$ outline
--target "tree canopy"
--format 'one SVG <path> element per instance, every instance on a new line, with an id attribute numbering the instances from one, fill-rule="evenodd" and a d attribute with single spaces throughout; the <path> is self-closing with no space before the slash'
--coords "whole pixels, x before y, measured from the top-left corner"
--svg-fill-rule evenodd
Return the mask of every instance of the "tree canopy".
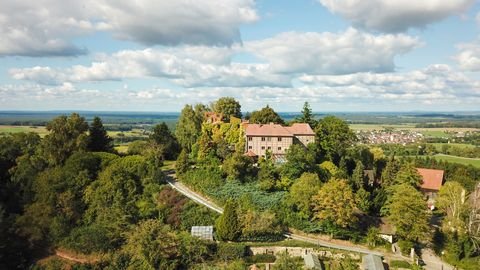
<path id="1" fill-rule="evenodd" d="M 175 133 L 177 139 L 182 148 L 187 149 L 187 152 L 191 150 L 193 145 L 195 144 L 201 133 L 202 118 L 200 118 L 200 112 L 203 108 L 199 106 L 196 112 L 191 105 L 186 105 L 182 110 L 176 126 Z"/>
<path id="2" fill-rule="evenodd" d="M 316 136 L 316 142 L 321 153 L 336 164 L 340 161 L 340 157 L 343 156 L 346 150 L 356 139 L 355 135 L 346 122 L 334 116 L 326 116 L 318 122 L 317 126 L 315 130 Z"/>
<path id="3" fill-rule="evenodd" d="M 102 121 L 99 117 L 95 116 L 89 128 L 88 148 L 90 151 L 103 152 L 113 152 L 113 139 L 108 135 L 106 130 L 103 125 Z"/>
<path id="4" fill-rule="evenodd" d="M 356 221 L 356 218 L 354 214 L 355 206 L 356 208 L 354 194 L 350 186 L 346 180 L 338 179 L 332 179 L 324 184 L 313 198 L 313 206 L 315 218 L 322 220 L 324 219 L 332 222 L 341 227 L 347 227 Z"/>
<path id="5" fill-rule="evenodd" d="M 284 120 L 270 107 L 267 104 L 267 106 L 263 108 L 259 111 L 253 111 L 251 114 L 249 119 L 250 123 L 263 124 L 275 123 L 276 124 L 284 124 Z"/>
<path id="6" fill-rule="evenodd" d="M 213 111 L 217 113 L 221 113 L 224 117 L 223 120 L 227 122 L 229 121 L 231 116 L 238 117 L 236 118 L 241 118 L 242 116 L 240 103 L 232 97 L 222 97 L 213 103 L 211 107 L 212 107 Z"/>
<path id="7" fill-rule="evenodd" d="M 389 218 L 395 227 L 397 235 L 403 239 L 414 242 L 427 239 L 429 234 L 429 216 L 426 204 L 421 193 L 408 183 L 404 183 L 394 187 L 394 191 L 389 208 L 390 213 Z"/>

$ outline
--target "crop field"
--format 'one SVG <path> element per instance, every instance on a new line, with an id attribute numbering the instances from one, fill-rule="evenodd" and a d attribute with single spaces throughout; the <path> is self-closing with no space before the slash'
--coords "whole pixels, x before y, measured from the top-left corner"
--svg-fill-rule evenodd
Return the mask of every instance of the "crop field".
<path id="1" fill-rule="evenodd" d="M 0 134 L 3 133 L 10 133 L 29 132 L 33 132 L 37 133 L 42 137 L 49 133 L 48 132 L 44 126 L 22 126 L 4 125 L 0 125 Z"/>

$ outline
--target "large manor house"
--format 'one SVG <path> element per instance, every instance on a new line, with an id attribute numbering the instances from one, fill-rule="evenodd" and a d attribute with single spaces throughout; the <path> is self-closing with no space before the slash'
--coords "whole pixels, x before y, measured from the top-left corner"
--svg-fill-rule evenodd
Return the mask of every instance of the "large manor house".
<path id="1" fill-rule="evenodd" d="M 237 120 L 241 122 L 245 140 L 245 154 L 252 157 L 265 157 L 266 153 L 268 152 L 277 158 L 280 158 L 286 154 L 291 145 L 295 144 L 299 144 L 306 147 L 309 144 L 315 142 L 315 134 L 311 127 L 306 123 L 295 123 L 290 126 L 285 126 L 278 124 L 271 123 L 267 124 L 253 124 L 246 121 Z M 213 112 L 207 112 L 205 115 L 205 119 L 207 123 L 222 123 L 223 115 Z"/>
<path id="2" fill-rule="evenodd" d="M 277 124 L 269 123 L 271 124 L 251 124 L 247 123 L 245 126 L 246 151 L 249 156 L 265 156 L 267 151 L 274 155 L 285 155 L 289 147 L 293 144 L 300 144 L 305 146 L 315 141 L 315 134 L 309 125 L 305 123 L 295 123 L 291 126 L 284 126 Z"/>

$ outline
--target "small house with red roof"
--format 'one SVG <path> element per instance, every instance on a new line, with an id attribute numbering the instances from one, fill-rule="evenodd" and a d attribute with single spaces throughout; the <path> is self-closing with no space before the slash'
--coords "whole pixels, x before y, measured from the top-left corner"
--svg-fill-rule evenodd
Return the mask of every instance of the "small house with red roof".
<path id="1" fill-rule="evenodd" d="M 305 123 L 295 123 L 291 126 L 284 126 L 277 124 L 269 123 L 271 124 L 245 124 L 246 151 L 250 157 L 253 153 L 258 156 L 264 156 L 268 150 L 272 155 L 277 156 L 285 155 L 287 150 L 292 144 L 297 143 L 305 146 L 315 141 L 315 134 L 309 125 Z"/>
<path id="2" fill-rule="evenodd" d="M 433 209 L 436 197 L 443 183 L 444 171 L 435 169 L 417 168 L 417 170 L 421 177 L 423 181 L 420 187 L 420 191 L 426 196 L 429 209 Z"/>

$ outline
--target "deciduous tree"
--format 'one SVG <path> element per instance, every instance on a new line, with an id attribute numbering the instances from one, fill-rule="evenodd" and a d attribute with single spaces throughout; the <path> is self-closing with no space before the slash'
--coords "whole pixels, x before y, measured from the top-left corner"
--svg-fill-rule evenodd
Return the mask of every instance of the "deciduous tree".
<path id="1" fill-rule="evenodd" d="M 175 130 L 175 134 L 178 141 L 182 147 L 188 151 L 190 151 L 193 145 L 197 140 L 201 133 L 201 125 L 202 121 L 199 118 L 199 112 L 196 112 L 191 105 L 186 105 L 182 110 Z"/>
<path id="2" fill-rule="evenodd" d="M 241 106 L 239 102 L 232 97 L 222 97 L 213 103 L 211 107 L 212 107 L 213 111 L 217 113 L 221 113 L 223 116 L 223 120 L 227 122 L 229 121 L 231 116 L 238 117 L 236 118 L 240 118 L 242 117 L 241 110 Z"/>
<path id="3" fill-rule="evenodd" d="M 294 205 L 299 211 L 302 215 L 308 218 L 312 215 L 312 197 L 317 194 L 321 186 L 321 181 L 316 173 L 303 173 L 301 177 L 295 181 L 295 183 L 291 186 L 289 194 L 288 199 L 289 204 Z"/>
<path id="4" fill-rule="evenodd" d="M 47 124 L 47 129 L 50 133 L 42 140 L 42 151 L 46 160 L 52 165 L 60 165 L 75 151 L 87 149 L 88 137 L 86 133 L 88 129 L 88 125 L 84 118 L 77 113 L 73 113 L 68 117 L 64 115 L 57 117 Z"/>
<path id="5" fill-rule="evenodd" d="M 428 238 L 430 228 L 428 223 L 429 217 L 428 209 L 421 193 L 408 183 L 395 186 L 389 207 L 389 218 L 392 223 L 396 227 L 397 235 L 403 239 L 410 241 L 415 241 L 424 240 Z"/>
<path id="6" fill-rule="evenodd" d="M 347 227 L 357 220 L 354 214 L 355 207 L 355 200 L 353 191 L 347 181 L 342 179 L 332 179 L 324 184 L 313 198 L 313 206 L 315 218 L 322 220 L 323 219 L 330 221 L 341 227 Z"/>
<path id="7" fill-rule="evenodd" d="M 250 116 L 250 123 L 263 124 L 275 123 L 276 124 L 284 124 L 284 120 L 271 108 L 267 105 L 267 106 L 263 108 L 259 111 L 253 111 Z"/>
<path id="8" fill-rule="evenodd" d="M 437 207 L 446 214 L 446 218 L 443 220 L 442 224 L 446 229 L 446 231 L 456 231 L 464 234 L 466 228 L 464 220 L 464 216 L 467 210 L 468 206 L 466 203 L 466 190 L 457 182 L 446 182 L 440 189 L 436 202 Z"/>
<path id="9" fill-rule="evenodd" d="M 341 119 L 334 116 L 327 116 L 319 121 L 317 126 L 315 130 L 316 134 L 316 142 L 319 148 L 325 155 L 329 159 L 335 163 L 338 164 L 340 157 L 344 154 L 346 150 L 356 139 L 355 135 L 346 122 Z"/>

